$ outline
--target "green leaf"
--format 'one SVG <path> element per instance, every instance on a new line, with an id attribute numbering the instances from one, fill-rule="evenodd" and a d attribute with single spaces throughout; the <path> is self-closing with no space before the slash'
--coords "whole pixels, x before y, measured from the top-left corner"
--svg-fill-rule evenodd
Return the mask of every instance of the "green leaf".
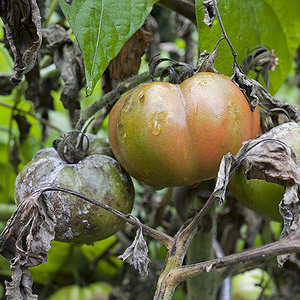
<path id="1" fill-rule="evenodd" d="M 87 94 L 91 94 L 96 83 L 99 79 L 107 66 L 110 60 L 114 58 L 128 39 L 139 29 L 152 9 L 152 5 L 158 0 L 121 0 L 117 1 L 103 0 L 75 0 L 70 6 L 63 0 L 59 0 L 59 4 L 71 27 L 75 34 L 84 57 L 87 85 Z"/>
<path id="2" fill-rule="evenodd" d="M 270 93 L 274 94 L 284 81 L 291 67 L 291 63 L 295 52 L 300 43 L 300 2 L 297 0 L 284 1 L 270 0 L 253 0 L 249 1 L 231 0 L 218 0 L 218 7 L 227 35 L 238 55 L 237 60 L 240 65 L 249 50 L 258 45 L 262 45 L 270 49 L 274 49 L 276 55 L 279 59 L 279 64 L 274 71 L 270 71 L 270 85 L 269 89 Z M 198 24 L 199 36 L 199 41 L 201 52 L 205 50 L 211 52 L 222 34 L 217 18 L 214 19 L 212 28 L 207 27 L 203 22 L 204 16 L 202 5 L 202 1 L 196 0 L 196 12 Z M 216 61 L 215 67 L 220 73 L 231 76 L 232 72 L 232 64 L 233 58 L 228 44 L 223 39 L 218 48 L 219 56 Z"/>

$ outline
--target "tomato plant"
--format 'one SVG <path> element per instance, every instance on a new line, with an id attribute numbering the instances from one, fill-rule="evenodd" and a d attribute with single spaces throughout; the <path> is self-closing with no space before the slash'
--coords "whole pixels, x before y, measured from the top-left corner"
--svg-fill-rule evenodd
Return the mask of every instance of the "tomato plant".
<path id="1" fill-rule="evenodd" d="M 178 85 L 165 82 L 158 82 L 146 83 L 124 96 L 115 104 L 110 115 L 108 126 L 108 134 L 110 143 L 115 156 L 128 173 L 140 181 L 159 189 L 168 186 L 177 186 L 190 185 L 202 180 L 210 179 L 216 176 L 222 156 L 228 152 L 236 153 L 243 141 L 248 140 L 256 136 L 259 128 L 259 111 L 251 112 L 248 102 L 244 95 L 234 83 L 228 78 L 218 74 L 206 72 L 200 72 Z"/>
<path id="2" fill-rule="evenodd" d="M 88 136 L 90 143 L 89 149 L 85 157 L 77 163 L 67 163 L 60 157 L 54 148 L 45 148 L 40 150 L 33 158 L 21 171 L 18 175 L 15 184 L 15 200 L 18 204 L 25 200 L 27 196 L 42 187 L 50 184 L 74 190 L 86 195 L 125 213 L 130 213 L 133 206 L 134 192 L 132 183 L 130 178 L 114 158 L 110 150 L 108 142 L 104 139 L 100 139 L 93 135 L 89 134 Z M 88 244 L 109 237 L 118 231 L 124 223 L 120 218 L 101 208 L 78 198 L 75 196 L 59 192 L 46 192 L 46 198 L 52 203 L 56 218 L 55 239 L 59 241 L 70 242 L 79 244 L 86 243 Z"/>
<path id="3" fill-rule="evenodd" d="M 255 179 L 247 180 L 245 172 L 245 167 L 240 167 L 233 176 L 229 184 L 229 188 L 236 198 L 263 217 L 269 219 L 281 222 L 284 220 L 279 212 L 278 205 L 282 199 L 284 191 L 284 187 L 278 184 L 264 181 L 266 180 Z M 300 158 L 300 142 L 299 138 L 300 134 L 300 128 L 298 124 L 293 122 L 288 123 L 276 127 L 261 136 L 260 139 L 270 139 L 268 138 L 276 139 L 283 142 L 292 148 L 298 159 Z"/>

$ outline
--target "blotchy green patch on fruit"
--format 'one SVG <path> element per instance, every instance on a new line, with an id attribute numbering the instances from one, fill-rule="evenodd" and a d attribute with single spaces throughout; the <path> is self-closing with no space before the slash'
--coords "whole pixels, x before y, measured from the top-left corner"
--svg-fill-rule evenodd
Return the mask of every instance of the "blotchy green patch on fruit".
<path id="1" fill-rule="evenodd" d="M 129 175 L 125 172 L 117 161 L 112 156 L 108 143 L 96 138 L 92 139 L 90 151 L 82 160 L 75 164 L 68 164 L 60 158 L 54 148 L 48 148 L 40 150 L 35 156 L 21 171 L 17 177 L 15 185 L 15 200 L 17 204 L 21 203 L 33 192 L 44 186 L 51 185 L 71 189 L 112 207 L 126 214 L 131 212 L 133 206 L 134 196 L 134 191 L 132 182 Z M 123 220 L 108 211 L 75 196 L 62 192 L 53 191 L 44 193 L 48 200 L 52 202 L 56 219 L 55 239 L 59 241 L 70 242 L 78 244 L 84 243 L 89 244 L 99 240 L 107 238 L 117 232 L 124 224 Z M 110 156 L 104 155 L 103 153 L 109 154 Z"/>

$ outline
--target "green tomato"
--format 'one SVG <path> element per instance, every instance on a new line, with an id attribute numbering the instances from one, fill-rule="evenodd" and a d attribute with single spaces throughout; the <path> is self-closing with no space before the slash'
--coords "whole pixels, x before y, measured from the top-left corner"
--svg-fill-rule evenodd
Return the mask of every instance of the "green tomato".
<path id="1" fill-rule="evenodd" d="M 277 184 L 255 179 L 247 180 L 245 173 L 246 167 L 240 167 L 235 173 L 231 179 L 228 187 L 236 198 L 250 208 L 263 217 L 275 221 L 282 222 L 283 218 L 279 212 L 278 206 L 282 199 L 284 192 L 284 187 Z M 299 161 L 300 155 L 300 128 L 298 124 L 293 122 L 289 122 L 276 127 L 261 136 L 260 139 L 276 139 L 283 142 L 287 145 L 291 147 Z"/>
<path id="2" fill-rule="evenodd" d="M 15 200 L 18 205 L 26 199 L 29 195 L 39 189 L 50 184 L 56 186 L 71 189 L 112 207 L 126 214 L 131 212 L 134 200 L 134 188 L 130 177 L 113 157 L 107 140 L 100 139 L 93 135 L 88 135 L 90 145 L 89 150 L 85 157 L 77 163 L 66 163 L 58 154 L 54 148 L 49 148 L 41 149 L 33 158 L 20 172 L 17 177 L 15 184 Z M 110 212 L 100 207 L 69 194 L 55 191 L 44 193 L 49 201 L 51 201 L 56 219 L 55 240 L 80 244 L 90 244 L 96 241 L 104 239 L 114 234 L 124 225 L 124 221 Z"/>
<path id="3" fill-rule="evenodd" d="M 232 300 L 257 300 L 261 299 L 262 292 L 266 297 L 262 299 L 272 299 L 272 294 L 273 283 L 269 274 L 261 269 L 257 268 L 252 270 L 236 275 L 232 277 Z"/>
<path id="4" fill-rule="evenodd" d="M 47 299 L 50 300 L 70 300 L 68 299 L 77 300 L 91 300 L 96 299 L 103 300 L 107 300 L 109 299 L 109 295 L 113 288 L 111 285 L 105 282 L 97 282 L 85 287 L 81 287 L 78 285 L 72 285 L 64 287 L 59 289 Z"/>

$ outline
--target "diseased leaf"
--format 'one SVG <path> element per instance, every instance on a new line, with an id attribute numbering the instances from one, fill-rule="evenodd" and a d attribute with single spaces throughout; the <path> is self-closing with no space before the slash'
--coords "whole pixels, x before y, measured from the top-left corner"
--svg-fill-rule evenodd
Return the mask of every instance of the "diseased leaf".
<path id="1" fill-rule="evenodd" d="M 270 114 L 281 114 L 286 116 L 289 120 L 293 120 L 300 123 L 300 112 L 297 107 L 292 104 L 277 99 L 270 94 L 260 83 L 253 79 L 249 78 L 241 71 L 237 65 L 234 65 L 234 71 L 233 75 L 231 79 L 239 86 L 246 96 L 249 102 L 252 112 L 258 104 Z"/>
<path id="2" fill-rule="evenodd" d="M 281 238 L 287 235 L 299 225 L 300 209 L 299 189 L 300 183 L 300 167 L 295 154 L 291 148 L 281 141 L 274 138 L 280 139 L 280 135 L 284 135 L 289 126 L 295 126 L 299 127 L 298 123 L 291 122 L 276 127 L 254 140 L 247 141 L 234 157 L 230 153 L 224 156 L 221 162 L 218 174 L 216 186 L 213 193 L 215 197 L 219 199 L 222 204 L 225 198 L 225 193 L 229 179 L 238 168 L 242 165 L 247 165 L 246 174 L 248 179 L 260 179 L 279 184 L 285 187 L 283 198 L 280 204 L 280 212 L 284 220 L 284 226 L 281 234 Z"/>
<path id="3" fill-rule="evenodd" d="M 264 82 L 267 90 L 268 90 L 269 84 L 269 70 L 275 70 L 275 66 L 278 65 L 278 59 L 274 54 L 274 50 L 269 51 L 266 47 L 262 46 L 257 46 L 252 49 L 249 52 L 246 57 L 242 62 L 241 68 L 246 75 L 250 70 L 252 70 L 257 73 L 255 80 L 259 80 L 259 75 L 261 75 Z"/>
<path id="4" fill-rule="evenodd" d="M 114 1 L 100 0 L 96 1 L 92 0 L 79 0 L 75 1 L 70 5 L 66 4 L 64 0 L 59 0 L 60 6 L 78 40 L 81 49 L 83 53 L 85 65 L 87 84 L 87 93 L 91 94 L 96 83 L 100 78 L 107 66 L 110 60 L 114 58 L 128 39 L 141 27 L 152 8 L 152 5 L 158 0 L 152 0 L 148 1 L 142 0 L 126 0 Z"/>
<path id="5" fill-rule="evenodd" d="M 24 74 L 31 70 L 34 66 L 37 58 L 37 53 L 40 47 L 42 38 L 41 29 L 41 18 L 39 9 L 36 0 L 26 0 L 22 1 L 8 0 L 3 0 L 0 7 L 0 16 L 3 20 L 6 36 L 9 42 L 10 47 L 14 57 L 15 65 L 14 64 L 15 73 L 11 78 L 12 83 L 17 84 L 20 82 Z"/>
<path id="6" fill-rule="evenodd" d="M 10 74 L 8 74 L 0 73 L 0 94 L 3 95 L 10 95 L 14 87 L 10 79 L 12 75 Z"/>
<path id="7" fill-rule="evenodd" d="M 51 202 L 44 200 L 42 188 L 28 197 L 25 201 L 21 203 L 8 221 L 6 226 L 0 236 L 0 254 L 11 262 L 12 278 L 12 282 L 5 282 L 6 288 L 6 295 L 8 300 L 23 299 L 37 299 L 37 296 L 32 294 L 32 278 L 27 268 L 38 265 L 47 261 L 47 253 L 51 247 L 50 242 L 55 238 L 55 229 L 56 221 Z"/>
<path id="8" fill-rule="evenodd" d="M 101 78 L 102 84 L 102 88 L 105 93 L 110 92 L 114 88 L 115 88 L 118 82 L 126 79 L 138 74 L 141 62 L 141 58 L 143 54 L 144 54 L 149 42 L 153 40 L 154 36 L 152 32 L 147 28 L 147 19 L 142 27 L 131 37 L 129 39 L 124 45 L 116 57 L 111 60 L 102 77 Z"/>
<path id="9" fill-rule="evenodd" d="M 233 157 L 229 152 L 228 154 L 224 155 L 222 161 L 221 161 L 217 177 L 217 179 L 215 187 L 213 193 L 215 196 L 215 198 L 219 198 L 220 204 L 224 204 L 226 189 L 228 185 L 230 177 L 231 163 L 232 163 Z"/>
<path id="10" fill-rule="evenodd" d="M 211 28 L 212 26 L 212 22 L 214 19 L 216 15 L 215 9 L 214 8 L 213 1 L 209 0 L 207 1 L 202 1 L 203 8 L 205 17 L 204 18 L 203 22 L 209 27 Z"/>
<path id="11" fill-rule="evenodd" d="M 18 172 L 18 166 L 21 162 L 20 158 L 19 157 L 19 143 L 17 141 L 16 137 L 14 137 L 12 142 L 12 146 L 10 150 L 9 157 L 9 161 L 13 167 L 15 173 L 17 174 Z"/>
<path id="12" fill-rule="evenodd" d="M 142 231 L 142 227 L 139 227 L 136 233 L 135 239 L 134 240 L 132 244 L 127 248 L 123 254 L 118 257 L 118 259 L 121 259 L 126 262 L 134 266 L 135 269 L 139 271 L 140 274 L 144 276 L 148 276 L 150 269 L 150 260 L 148 257 L 148 249 L 147 244 L 143 237 Z"/>
<path id="13" fill-rule="evenodd" d="M 228 37 L 236 53 L 238 52 L 237 61 L 240 65 L 242 61 L 246 56 L 249 50 L 258 45 L 266 46 L 269 50 L 274 50 L 279 60 L 279 64 L 275 69 L 269 73 L 270 79 L 269 91 L 274 94 L 283 83 L 291 67 L 293 56 L 300 43 L 300 32 L 298 29 L 300 26 L 300 2 L 296 0 L 285 1 L 271 0 L 242 1 L 238 0 L 218 0 L 217 5 Z M 198 26 L 200 50 L 203 51 L 211 52 L 222 35 L 221 29 L 216 18 L 213 22 L 214 26 L 210 28 L 203 23 L 204 13 L 201 0 L 196 0 L 196 11 Z M 228 76 L 232 76 L 232 66 L 233 58 L 229 47 L 227 43 L 223 42 L 218 47 L 219 56 L 216 62 L 215 67 L 220 73 Z M 255 74 L 250 76 L 254 78 Z"/>
<path id="14" fill-rule="evenodd" d="M 141 61 L 141 56 L 143 55 L 146 48 L 149 42 L 153 40 L 153 33 L 149 30 L 148 30 L 146 26 L 142 26 L 124 45 L 116 57 L 112 59 L 109 65 L 110 72 L 113 79 L 121 81 L 134 75 L 137 75 L 138 73 Z"/>
<path id="15" fill-rule="evenodd" d="M 19 114 L 15 114 L 13 118 L 17 123 L 19 128 L 20 134 L 20 144 L 22 145 L 23 143 L 26 139 L 29 133 L 31 127 L 31 123 L 29 123 L 25 117 Z"/>
<path id="16" fill-rule="evenodd" d="M 65 108 L 73 112 L 76 109 L 80 109 L 79 94 L 80 89 L 84 86 L 85 82 L 84 68 L 83 64 L 81 51 L 76 44 L 74 44 L 64 28 L 56 24 L 54 24 L 43 30 L 43 44 L 42 51 L 47 54 L 52 55 L 55 64 L 61 75 L 64 82 L 61 93 L 61 100 Z"/>

